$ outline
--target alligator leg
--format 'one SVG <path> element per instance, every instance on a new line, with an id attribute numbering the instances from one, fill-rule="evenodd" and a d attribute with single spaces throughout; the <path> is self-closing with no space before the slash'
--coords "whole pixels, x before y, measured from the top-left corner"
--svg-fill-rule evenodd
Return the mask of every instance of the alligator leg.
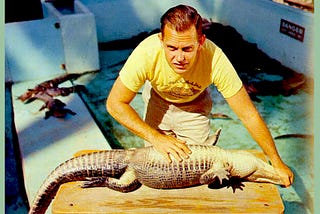
<path id="1" fill-rule="evenodd" d="M 246 176 L 246 180 L 256 182 L 266 182 L 276 184 L 282 184 L 282 182 L 278 174 L 271 165 L 270 165 L 263 161 L 259 159 L 257 160 L 256 161 L 256 169 L 252 174 L 247 177 Z"/>
<path id="2" fill-rule="evenodd" d="M 115 190 L 121 192 L 129 192 L 133 191 L 137 189 L 142 185 L 138 180 L 135 175 L 135 171 L 131 168 L 127 168 L 127 169 L 119 179 L 110 177 L 98 177 L 90 178 L 89 181 L 85 181 L 83 185 L 82 186 L 83 188 L 98 187 L 107 187 L 113 190 Z"/>
<path id="3" fill-rule="evenodd" d="M 105 186 L 106 181 L 107 177 L 88 177 L 85 182 L 82 182 L 84 183 L 80 186 L 83 188 L 101 187 Z"/>
<path id="4" fill-rule="evenodd" d="M 229 179 L 228 175 L 229 175 L 228 169 L 227 169 L 224 167 L 216 165 L 217 166 L 214 166 L 202 175 L 201 175 L 200 179 L 200 183 L 203 184 L 208 184 L 212 183 L 217 179 L 219 179 L 220 184 L 222 184 L 223 179 Z"/>
<path id="5" fill-rule="evenodd" d="M 221 128 L 219 128 L 213 135 L 209 136 L 209 137 L 204 144 L 205 145 L 211 145 L 209 146 L 213 145 L 216 145 L 218 141 L 221 131 Z"/>
<path id="6" fill-rule="evenodd" d="M 282 184 L 282 182 L 278 174 L 273 167 L 264 161 L 252 154 L 248 152 L 242 151 L 235 151 L 229 153 L 229 157 L 231 162 L 232 168 L 230 172 L 233 176 L 237 176 L 243 178 L 248 181 L 255 182 L 267 182 L 275 184 Z"/>

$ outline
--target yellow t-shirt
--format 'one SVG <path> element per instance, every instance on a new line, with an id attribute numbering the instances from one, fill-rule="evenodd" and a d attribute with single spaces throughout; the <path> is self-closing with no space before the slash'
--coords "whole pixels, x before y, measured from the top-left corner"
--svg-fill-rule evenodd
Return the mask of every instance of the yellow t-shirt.
<path id="1" fill-rule="evenodd" d="M 241 89 L 242 83 L 235 70 L 230 62 L 220 48 L 216 46 L 213 42 L 207 39 L 204 44 L 197 57 L 191 70 L 184 74 L 179 74 L 175 73 L 168 63 L 165 57 L 165 53 L 157 34 L 155 34 L 148 37 L 137 46 L 129 57 L 119 74 L 121 80 L 126 87 L 136 93 L 144 84 L 148 79 L 156 93 L 160 95 L 164 99 L 170 102 L 177 103 L 182 103 L 192 101 L 206 89 L 210 84 L 214 84 L 224 97 L 227 98 L 232 96 Z"/>

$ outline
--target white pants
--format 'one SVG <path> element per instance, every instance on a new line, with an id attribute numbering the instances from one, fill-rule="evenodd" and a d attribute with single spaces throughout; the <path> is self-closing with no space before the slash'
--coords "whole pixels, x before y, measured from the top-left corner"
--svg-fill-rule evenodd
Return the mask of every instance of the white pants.
<path id="1" fill-rule="evenodd" d="M 145 122 L 163 134 L 171 135 L 190 144 L 199 144 L 203 143 L 208 139 L 210 132 L 210 120 L 208 117 L 212 108 L 212 100 L 210 94 L 209 89 L 205 90 L 201 95 L 191 102 L 179 104 L 171 103 L 161 98 L 151 87 L 150 83 L 147 82 L 142 93 L 143 99 L 145 103 Z M 151 144 L 145 142 L 146 146 Z"/>

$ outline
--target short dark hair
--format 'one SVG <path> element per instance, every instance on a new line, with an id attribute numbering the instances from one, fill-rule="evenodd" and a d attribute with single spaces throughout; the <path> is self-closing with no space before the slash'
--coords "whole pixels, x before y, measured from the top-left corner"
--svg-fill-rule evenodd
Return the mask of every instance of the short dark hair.
<path id="1" fill-rule="evenodd" d="M 171 8 L 162 16 L 160 20 L 161 28 L 161 32 L 164 37 L 164 27 L 167 25 L 178 32 L 182 32 L 187 30 L 191 28 L 193 26 L 195 26 L 199 39 L 201 35 L 202 37 L 202 18 L 198 13 L 196 9 L 190 6 L 186 5 L 178 5 L 176 6 Z"/>

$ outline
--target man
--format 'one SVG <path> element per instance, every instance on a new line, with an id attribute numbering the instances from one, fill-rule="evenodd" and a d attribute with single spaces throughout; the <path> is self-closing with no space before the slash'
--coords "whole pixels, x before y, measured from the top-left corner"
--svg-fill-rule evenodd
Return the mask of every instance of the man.
<path id="1" fill-rule="evenodd" d="M 286 187 L 290 186 L 293 181 L 293 173 L 282 161 L 278 153 L 271 135 L 267 127 L 251 101 L 236 72 L 231 64 L 220 48 L 206 38 L 202 31 L 202 18 L 193 7 L 183 5 L 179 5 L 168 10 L 161 18 L 161 33 L 152 35 L 140 43 L 130 56 L 121 71 L 110 93 L 106 104 L 109 112 L 114 118 L 131 131 L 145 140 L 171 162 L 170 155 L 181 161 L 189 156 L 191 152 L 186 143 L 202 143 L 208 138 L 210 129 L 208 116 L 212 107 L 212 102 L 208 89 L 209 85 L 214 84 L 224 97 L 231 108 L 238 116 L 254 139 L 263 150 L 283 180 Z M 129 105 L 139 90 L 145 83 L 143 97 L 146 104 L 145 120 L 142 120 L 135 110 Z"/>

